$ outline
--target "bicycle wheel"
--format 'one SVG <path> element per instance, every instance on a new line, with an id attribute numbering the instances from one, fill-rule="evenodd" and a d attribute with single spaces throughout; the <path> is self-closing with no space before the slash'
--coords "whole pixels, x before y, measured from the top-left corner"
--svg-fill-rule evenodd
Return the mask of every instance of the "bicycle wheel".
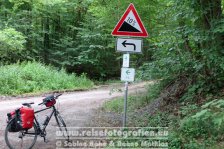
<path id="1" fill-rule="evenodd" d="M 14 119 L 13 119 L 7 124 L 5 132 L 5 139 L 7 146 L 11 149 L 31 149 L 34 145 L 37 139 L 37 128 L 35 124 L 35 122 L 32 128 L 28 130 L 23 130 L 16 132 L 11 132 L 12 130 L 11 126 L 14 121 Z"/>
<path id="2" fill-rule="evenodd" d="M 58 111 L 56 111 L 55 116 L 56 121 L 58 125 L 59 129 L 61 132 L 59 137 L 62 136 L 68 141 L 69 141 L 69 136 L 67 128 L 65 123 Z M 57 134 L 59 134 L 58 132 Z"/>

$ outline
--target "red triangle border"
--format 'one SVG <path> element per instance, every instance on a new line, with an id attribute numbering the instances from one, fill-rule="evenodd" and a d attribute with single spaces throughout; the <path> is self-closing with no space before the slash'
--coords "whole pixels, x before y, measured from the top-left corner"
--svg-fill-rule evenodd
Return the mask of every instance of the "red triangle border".
<path id="1" fill-rule="evenodd" d="M 133 4 L 131 3 L 119 21 L 115 27 L 111 34 L 114 36 L 127 36 L 142 37 L 148 37 L 148 33 L 143 24 Z M 124 31 L 126 32 L 122 31 L 118 31 L 126 18 L 131 11 L 132 11 L 142 31 L 143 32 L 138 33 L 140 32 L 130 32 Z"/>

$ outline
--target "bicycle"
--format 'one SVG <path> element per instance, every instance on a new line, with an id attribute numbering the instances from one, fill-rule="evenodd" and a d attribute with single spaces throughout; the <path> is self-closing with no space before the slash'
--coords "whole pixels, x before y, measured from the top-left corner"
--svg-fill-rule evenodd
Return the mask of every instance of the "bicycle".
<path id="1" fill-rule="evenodd" d="M 38 104 L 39 105 L 46 105 L 47 108 L 42 109 L 34 112 L 34 121 L 33 126 L 31 129 L 25 130 L 21 130 L 17 132 L 10 132 L 10 127 L 13 122 L 15 118 L 15 117 L 11 119 L 8 123 L 6 127 L 5 134 L 5 139 L 7 146 L 11 149 L 15 149 L 19 148 L 30 149 L 33 147 L 36 142 L 37 138 L 37 136 L 40 136 L 44 138 L 44 142 L 48 142 L 46 140 L 46 128 L 48 125 L 53 115 L 54 115 L 55 118 L 58 126 L 63 135 L 64 138 L 69 141 L 69 137 L 66 125 L 59 112 L 56 108 L 55 106 L 56 100 L 58 97 L 62 95 L 63 94 L 59 94 L 57 95 L 51 95 L 43 99 L 43 102 Z M 43 111 L 48 110 L 48 109 L 52 109 L 52 111 L 46 118 L 42 126 L 41 124 L 40 124 L 37 119 L 35 115 L 36 114 Z M 31 103 L 24 103 L 21 105 L 31 108 L 31 105 L 35 103 L 33 102 L 29 102 Z"/>

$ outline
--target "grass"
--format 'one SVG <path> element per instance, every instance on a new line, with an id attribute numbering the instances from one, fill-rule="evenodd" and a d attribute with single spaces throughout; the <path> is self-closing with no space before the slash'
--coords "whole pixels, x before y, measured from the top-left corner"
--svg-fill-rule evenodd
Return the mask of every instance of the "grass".
<path id="1" fill-rule="evenodd" d="M 109 80 L 104 81 L 100 80 L 94 80 L 94 84 L 99 85 L 110 85 L 113 84 L 111 85 L 115 84 L 119 84 L 122 82 L 118 79 L 111 79 Z"/>
<path id="2" fill-rule="evenodd" d="M 142 107 L 142 105 L 148 104 L 148 100 L 146 95 L 142 95 L 140 96 L 129 96 L 127 102 L 128 107 L 127 108 L 128 111 L 132 111 L 133 113 L 133 111 L 138 109 Z M 112 112 L 121 113 L 123 112 L 124 98 L 119 98 L 112 100 L 104 103 L 103 108 L 107 110 L 108 111 Z"/>
<path id="3" fill-rule="evenodd" d="M 3 95 L 17 95 L 27 93 L 35 93 L 52 91 L 59 90 L 75 90 L 88 89 L 92 87 L 94 85 L 92 81 L 87 78 L 84 74 L 80 76 L 76 76 L 75 74 L 67 74 L 63 69 L 58 71 L 55 67 L 47 66 L 37 62 L 23 62 L 25 63 L 9 65 L 0 67 L 0 94 Z"/>
<path id="4" fill-rule="evenodd" d="M 160 91 L 161 85 L 157 83 L 153 84 L 148 86 L 148 91 L 150 92 L 140 95 L 132 96 L 128 96 L 127 104 L 128 104 L 127 110 L 132 112 L 141 108 L 148 104 L 159 95 Z M 122 97 L 111 100 L 104 103 L 103 108 L 104 109 L 107 111 L 119 113 L 121 113 L 123 112 L 124 98 Z"/>
<path id="5" fill-rule="evenodd" d="M 129 113 L 128 117 L 129 121 L 128 126 L 133 127 L 169 127 L 169 134 L 168 141 L 170 149 L 178 149 L 182 148 L 191 149 L 206 149 L 204 148 L 213 149 L 222 149 L 224 146 L 224 136 L 223 138 L 224 130 L 224 113 L 223 115 L 224 107 L 224 97 L 215 98 L 210 100 L 206 100 L 203 105 L 193 104 L 187 104 L 187 105 L 180 103 L 178 106 L 178 111 L 166 110 L 162 110 L 158 109 L 157 113 L 150 115 L 147 113 L 143 113 L 140 115 L 135 113 L 139 108 L 147 106 L 154 99 L 158 97 L 160 90 L 160 86 L 158 84 L 154 86 L 150 86 L 149 92 L 145 95 L 141 95 L 133 96 L 129 97 L 128 102 L 128 109 Z M 103 112 L 113 112 L 119 114 L 123 112 L 123 98 L 121 98 L 106 102 L 103 106 Z"/>

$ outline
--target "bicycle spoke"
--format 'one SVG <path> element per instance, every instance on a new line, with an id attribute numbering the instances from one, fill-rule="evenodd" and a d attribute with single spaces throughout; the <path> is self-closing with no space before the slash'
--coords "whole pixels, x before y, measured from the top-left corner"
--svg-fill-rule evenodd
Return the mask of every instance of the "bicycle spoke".
<path id="1" fill-rule="evenodd" d="M 37 136 L 36 126 L 34 123 L 34 127 L 28 130 L 24 130 L 16 132 L 12 132 L 10 131 L 9 130 L 10 123 L 9 123 L 6 128 L 5 135 L 5 139 L 6 143 L 10 149 L 19 149 L 17 148 L 24 149 L 28 149 L 32 148 L 35 142 L 36 142 Z"/>

